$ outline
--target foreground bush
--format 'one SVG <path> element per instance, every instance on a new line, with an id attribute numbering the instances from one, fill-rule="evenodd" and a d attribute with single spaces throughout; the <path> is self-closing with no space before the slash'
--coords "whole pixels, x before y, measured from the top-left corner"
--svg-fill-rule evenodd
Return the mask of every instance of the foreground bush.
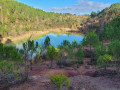
<path id="1" fill-rule="evenodd" d="M 58 89 L 62 90 L 62 87 L 65 86 L 69 86 L 70 81 L 69 81 L 67 77 L 62 74 L 54 76 L 52 76 L 50 77 L 50 81 L 53 85 L 54 83 Z"/>
<path id="2" fill-rule="evenodd" d="M 24 78 L 20 75 L 24 75 L 22 74 L 23 72 L 21 68 L 20 69 L 21 64 L 17 62 L 15 62 L 3 60 L 3 61 L 0 62 L 0 81 L 2 84 L 2 81 L 8 83 L 15 83 L 17 79 L 18 80 L 22 80 Z"/>

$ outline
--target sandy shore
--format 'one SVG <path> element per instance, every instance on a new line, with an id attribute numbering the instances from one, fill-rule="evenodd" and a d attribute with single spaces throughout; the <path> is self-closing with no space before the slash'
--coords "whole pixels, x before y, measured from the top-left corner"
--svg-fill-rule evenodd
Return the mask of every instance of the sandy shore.
<path id="1" fill-rule="evenodd" d="M 23 35 L 22 35 L 15 37 L 10 36 L 8 37 L 3 38 L 1 42 L 4 44 L 9 43 L 11 43 L 12 41 L 13 44 L 18 42 L 26 40 L 30 38 L 33 38 L 44 35 L 51 32 L 61 33 L 65 33 L 69 31 L 71 31 L 71 29 L 69 28 L 57 28 L 55 29 L 47 29 L 43 31 L 32 31 L 28 32 Z"/>

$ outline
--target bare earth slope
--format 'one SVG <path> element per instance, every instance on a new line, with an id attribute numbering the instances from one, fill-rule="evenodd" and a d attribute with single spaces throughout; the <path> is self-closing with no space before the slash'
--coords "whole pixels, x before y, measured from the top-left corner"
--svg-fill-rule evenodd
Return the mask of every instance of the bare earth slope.
<path id="1" fill-rule="evenodd" d="M 66 88 L 65 86 L 62 90 L 120 90 L 120 83 L 112 81 L 112 80 L 102 77 L 99 77 L 95 78 L 88 76 L 81 75 L 72 77 L 69 78 L 70 82 L 70 86 Z M 29 82 L 31 83 L 25 83 L 25 84 L 18 87 L 19 88 L 15 87 L 10 89 L 11 90 L 57 90 L 55 86 L 51 84 L 50 84 L 49 79 L 50 78 L 46 77 L 41 76 L 43 77 L 35 76 L 30 77 L 33 79 Z"/>
<path id="2" fill-rule="evenodd" d="M 46 63 L 41 63 L 43 64 L 33 66 L 33 71 L 30 71 L 30 74 L 29 81 L 24 83 L 20 85 L 16 85 L 10 88 L 10 90 L 56 90 L 58 89 L 54 86 L 56 85 L 51 84 L 49 78 L 51 75 L 55 75 L 61 73 L 62 73 L 67 76 L 68 76 L 70 81 L 70 85 L 69 87 L 65 87 L 61 90 L 120 90 L 120 82 L 119 77 L 110 78 L 106 77 L 93 77 L 87 76 L 83 74 L 82 75 L 78 75 L 78 72 L 72 68 L 73 67 L 67 68 L 59 69 L 57 65 L 56 66 L 54 62 L 54 66 L 55 65 L 54 69 L 50 69 L 49 66 L 48 68 L 49 62 L 44 62 Z M 87 69 L 84 69 L 84 71 L 87 71 Z M 83 67 L 82 65 L 81 67 Z"/>

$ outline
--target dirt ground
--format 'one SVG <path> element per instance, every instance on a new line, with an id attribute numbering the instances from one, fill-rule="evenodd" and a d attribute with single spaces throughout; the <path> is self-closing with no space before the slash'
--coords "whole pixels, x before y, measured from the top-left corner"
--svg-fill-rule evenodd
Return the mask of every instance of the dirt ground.
<path id="1" fill-rule="evenodd" d="M 38 64 L 33 66 L 33 71 L 30 71 L 29 74 L 30 74 L 29 79 L 28 81 L 20 85 L 16 85 L 10 88 L 10 90 L 56 90 L 58 89 L 54 86 L 56 85 L 51 84 L 49 78 L 52 75 L 56 75 L 62 73 L 67 76 L 68 76 L 68 77 L 70 81 L 70 86 L 68 87 L 63 87 L 63 89 L 61 90 L 120 90 L 120 82 L 119 77 L 111 79 L 112 78 L 102 77 L 92 77 L 88 74 L 85 73 L 92 72 L 95 70 L 95 66 L 89 66 L 89 68 L 86 68 L 86 64 L 85 64 L 76 70 L 72 67 L 69 67 L 60 69 L 55 63 L 54 61 L 54 68 L 52 69 L 49 68 L 49 64 L 50 62 L 46 61 L 48 62 L 40 63 Z M 87 58 L 85 58 L 85 61 L 89 61 L 89 59 Z"/>

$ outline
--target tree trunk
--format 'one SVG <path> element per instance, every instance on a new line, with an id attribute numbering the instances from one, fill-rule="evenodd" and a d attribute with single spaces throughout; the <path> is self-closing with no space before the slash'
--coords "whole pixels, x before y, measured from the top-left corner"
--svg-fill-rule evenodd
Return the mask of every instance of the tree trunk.
<path id="1" fill-rule="evenodd" d="M 28 72 L 27 61 L 25 59 L 25 80 L 28 80 Z"/>
<path id="2" fill-rule="evenodd" d="M 116 71 L 119 72 L 119 61 L 117 57 L 116 60 L 117 58 L 116 65 L 116 69 L 117 67 Z"/>
<path id="3" fill-rule="evenodd" d="M 37 64 L 38 56 L 37 54 L 35 58 L 34 57 L 35 61 L 34 59 L 35 62 L 33 63 Z"/>
<path id="4" fill-rule="evenodd" d="M 30 61 L 30 69 L 32 72 L 32 58 Z"/>
<path id="5" fill-rule="evenodd" d="M 25 63 L 25 80 L 28 80 L 28 73 L 27 60 L 27 54 L 25 52 L 25 59 L 24 57 Z"/>
<path id="6" fill-rule="evenodd" d="M 91 48 L 92 48 L 90 44 L 90 55 L 91 61 L 92 59 L 92 49 Z"/>
<path id="7" fill-rule="evenodd" d="M 32 72 L 32 57 L 33 53 L 31 53 L 31 57 L 30 64 L 30 69 Z"/>
<path id="8" fill-rule="evenodd" d="M 52 61 L 51 59 L 51 63 L 50 68 L 52 68 L 53 59 Z"/>
<path id="9" fill-rule="evenodd" d="M 104 68 L 105 72 L 106 70 L 106 65 Z"/>

